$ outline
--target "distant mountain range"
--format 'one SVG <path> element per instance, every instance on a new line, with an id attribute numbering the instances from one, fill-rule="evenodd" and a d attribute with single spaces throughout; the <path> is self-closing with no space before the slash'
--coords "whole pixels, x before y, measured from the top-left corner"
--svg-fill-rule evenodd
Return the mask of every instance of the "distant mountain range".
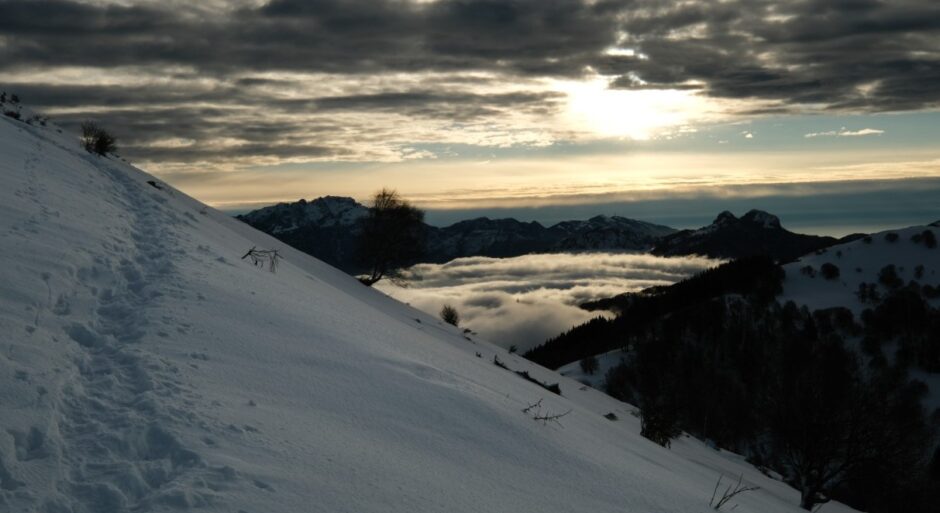
<path id="1" fill-rule="evenodd" d="M 696 254 L 727 259 L 766 254 L 778 261 L 786 262 L 840 242 L 836 238 L 799 234 L 784 229 L 776 216 L 759 210 L 752 210 L 739 218 L 727 211 L 720 213 L 712 224 L 698 229 L 678 231 L 669 227 L 617 216 L 598 216 L 585 220 L 564 221 L 547 227 L 537 222 L 523 222 L 512 218 L 494 219 L 483 217 L 458 222 L 445 227 L 425 226 L 427 246 L 422 262 L 439 263 L 470 256 L 509 257 L 527 254 L 567 251 L 649 251 L 654 255 L 675 256 Z M 355 260 L 356 240 L 359 233 L 359 222 L 368 212 L 368 208 L 349 197 L 326 196 L 310 201 L 303 200 L 266 207 L 238 216 L 240 220 L 347 272 L 360 272 Z"/>
<path id="2" fill-rule="evenodd" d="M 438 263 L 469 256 L 510 257 L 526 254 L 565 251 L 648 251 L 661 238 L 677 231 L 669 227 L 616 216 L 597 216 L 585 221 L 566 221 L 547 227 L 537 222 L 523 222 L 512 218 L 494 219 L 483 217 L 463 221 L 444 227 L 426 226 L 427 250 L 421 261 Z M 358 272 L 354 257 L 356 238 L 359 232 L 359 220 L 367 214 L 368 209 L 351 198 L 328 196 L 309 201 L 302 200 L 292 203 L 283 203 L 263 208 L 238 216 L 240 220 L 324 261 L 349 272 Z"/>
<path id="3" fill-rule="evenodd" d="M 240 220 L 259 230 L 267 233 L 295 248 L 349 273 L 363 271 L 355 265 L 356 237 L 359 233 L 358 222 L 367 212 L 367 208 L 351 198 L 327 196 L 311 201 L 302 200 L 291 203 L 281 203 L 252 211 L 236 217 Z"/>

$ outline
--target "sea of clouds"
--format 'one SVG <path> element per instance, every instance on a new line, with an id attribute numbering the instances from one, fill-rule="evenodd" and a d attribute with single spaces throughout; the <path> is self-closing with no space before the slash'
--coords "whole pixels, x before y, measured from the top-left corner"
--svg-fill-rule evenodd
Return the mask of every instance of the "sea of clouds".
<path id="1" fill-rule="evenodd" d="M 418 264 L 404 271 L 402 283 L 381 282 L 375 286 L 395 298 L 436 316 L 445 303 L 454 306 L 460 314 L 460 325 L 505 348 L 515 346 L 522 352 L 596 316 L 610 313 L 582 311 L 577 305 L 586 301 L 673 283 L 700 271 L 718 265 L 718 261 L 698 256 L 665 258 L 644 254 L 602 253 L 579 253 L 575 254 L 539 254 L 508 258 L 471 257 L 456 259 L 443 264 Z"/>

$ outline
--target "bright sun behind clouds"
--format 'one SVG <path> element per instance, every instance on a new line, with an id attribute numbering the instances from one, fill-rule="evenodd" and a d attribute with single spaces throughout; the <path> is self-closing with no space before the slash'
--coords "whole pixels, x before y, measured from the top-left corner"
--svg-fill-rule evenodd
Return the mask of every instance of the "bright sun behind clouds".
<path id="1" fill-rule="evenodd" d="M 718 113 L 710 103 L 695 91 L 683 90 L 632 90 L 611 88 L 608 79 L 599 76 L 587 81 L 555 81 L 552 87 L 568 95 L 568 104 L 562 116 L 564 122 L 568 127 L 594 136 L 646 140 L 688 130 L 690 124 L 716 118 Z"/>

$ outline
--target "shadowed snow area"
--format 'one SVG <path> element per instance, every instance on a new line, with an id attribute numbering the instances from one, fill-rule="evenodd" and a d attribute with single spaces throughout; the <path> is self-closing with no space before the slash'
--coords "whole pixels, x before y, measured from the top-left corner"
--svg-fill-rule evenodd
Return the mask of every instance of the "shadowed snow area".
<path id="1" fill-rule="evenodd" d="M 405 270 L 403 277 L 406 281 L 401 286 L 382 281 L 376 286 L 394 297 L 435 316 L 445 303 L 456 307 L 461 317 L 461 325 L 473 330 L 504 348 L 515 345 L 520 351 L 524 351 L 574 326 L 604 313 L 586 311 L 576 306 L 586 301 L 610 297 L 659 285 L 668 285 L 721 262 L 698 256 L 665 258 L 644 254 L 607 253 L 563 253 L 559 254 L 536 254 L 504 259 L 483 257 L 459 258 L 444 264 L 420 264 Z"/>
<path id="2" fill-rule="evenodd" d="M 0 451 L 0 511 L 114 513 L 127 511 L 300 512 L 704 512 L 718 476 L 739 476 L 762 490 L 735 498 L 740 513 L 797 512 L 798 493 L 743 463 L 736 455 L 711 450 L 693 439 L 681 438 L 668 451 L 640 437 L 633 408 L 527 362 L 482 340 L 467 341 L 457 330 L 363 285 L 346 275 L 192 199 L 117 159 L 92 156 L 79 148 L 76 137 L 2 117 L 0 121 Z M 240 258 L 251 247 L 280 250 L 283 258 L 275 274 Z M 561 383 L 561 397 L 492 364 L 495 355 L 514 370 L 527 370 L 538 380 Z M 539 423 L 521 410 L 541 399 L 543 412 L 571 412 L 558 423 Z M 827 512 L 848 511 L 836 504 L 827 504 Z M 619 421 L 603 418 L 612 411 Z"/>

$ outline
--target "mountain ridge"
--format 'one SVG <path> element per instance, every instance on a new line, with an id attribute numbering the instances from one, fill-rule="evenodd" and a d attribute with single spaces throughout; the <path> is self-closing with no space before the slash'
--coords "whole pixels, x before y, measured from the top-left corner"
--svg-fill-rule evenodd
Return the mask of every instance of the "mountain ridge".
<path id="1" fill-rule="evenodd" d="M 645 251 L 652 247 L 659 237 L 675 232 L 674 228 L 617 216 L 598 215 L 586 220 L 563 221 L 547 227 L 536 221 L 525 222 L 512 218 L 492 218 L 483 216 L 464 220 L 442 227 L 425 225 L 426 252 L 422 262 L 441 263 L 467 256 L 507 257 L 559 251 L 598 251 L 602 250 Z M 348 272 L 360 270 L 354 261 L 358 220 L 367 214 L 368 208 L 347 197 L 326 196 L 314 199 L 274 205 L 236 216 L 240 220 Z"/>
<path id="2" fill-rule="evenodd" d="M 739 218 L 729 211 L 720 212 L 711 224 L 697 229 L 688 229 L 667 235 L 658 241 L 651 251 L 654 255 L 665 256 L 674 256 L 695 254 L 717 258 L 739 258 L 765 254 L 779 261 L 790 261 L 803 255 L 836 244 L 839 240 L 833 237 L 798 234 L 785 229 L 777 216 L 761 210 L 752 209 Z"/>

